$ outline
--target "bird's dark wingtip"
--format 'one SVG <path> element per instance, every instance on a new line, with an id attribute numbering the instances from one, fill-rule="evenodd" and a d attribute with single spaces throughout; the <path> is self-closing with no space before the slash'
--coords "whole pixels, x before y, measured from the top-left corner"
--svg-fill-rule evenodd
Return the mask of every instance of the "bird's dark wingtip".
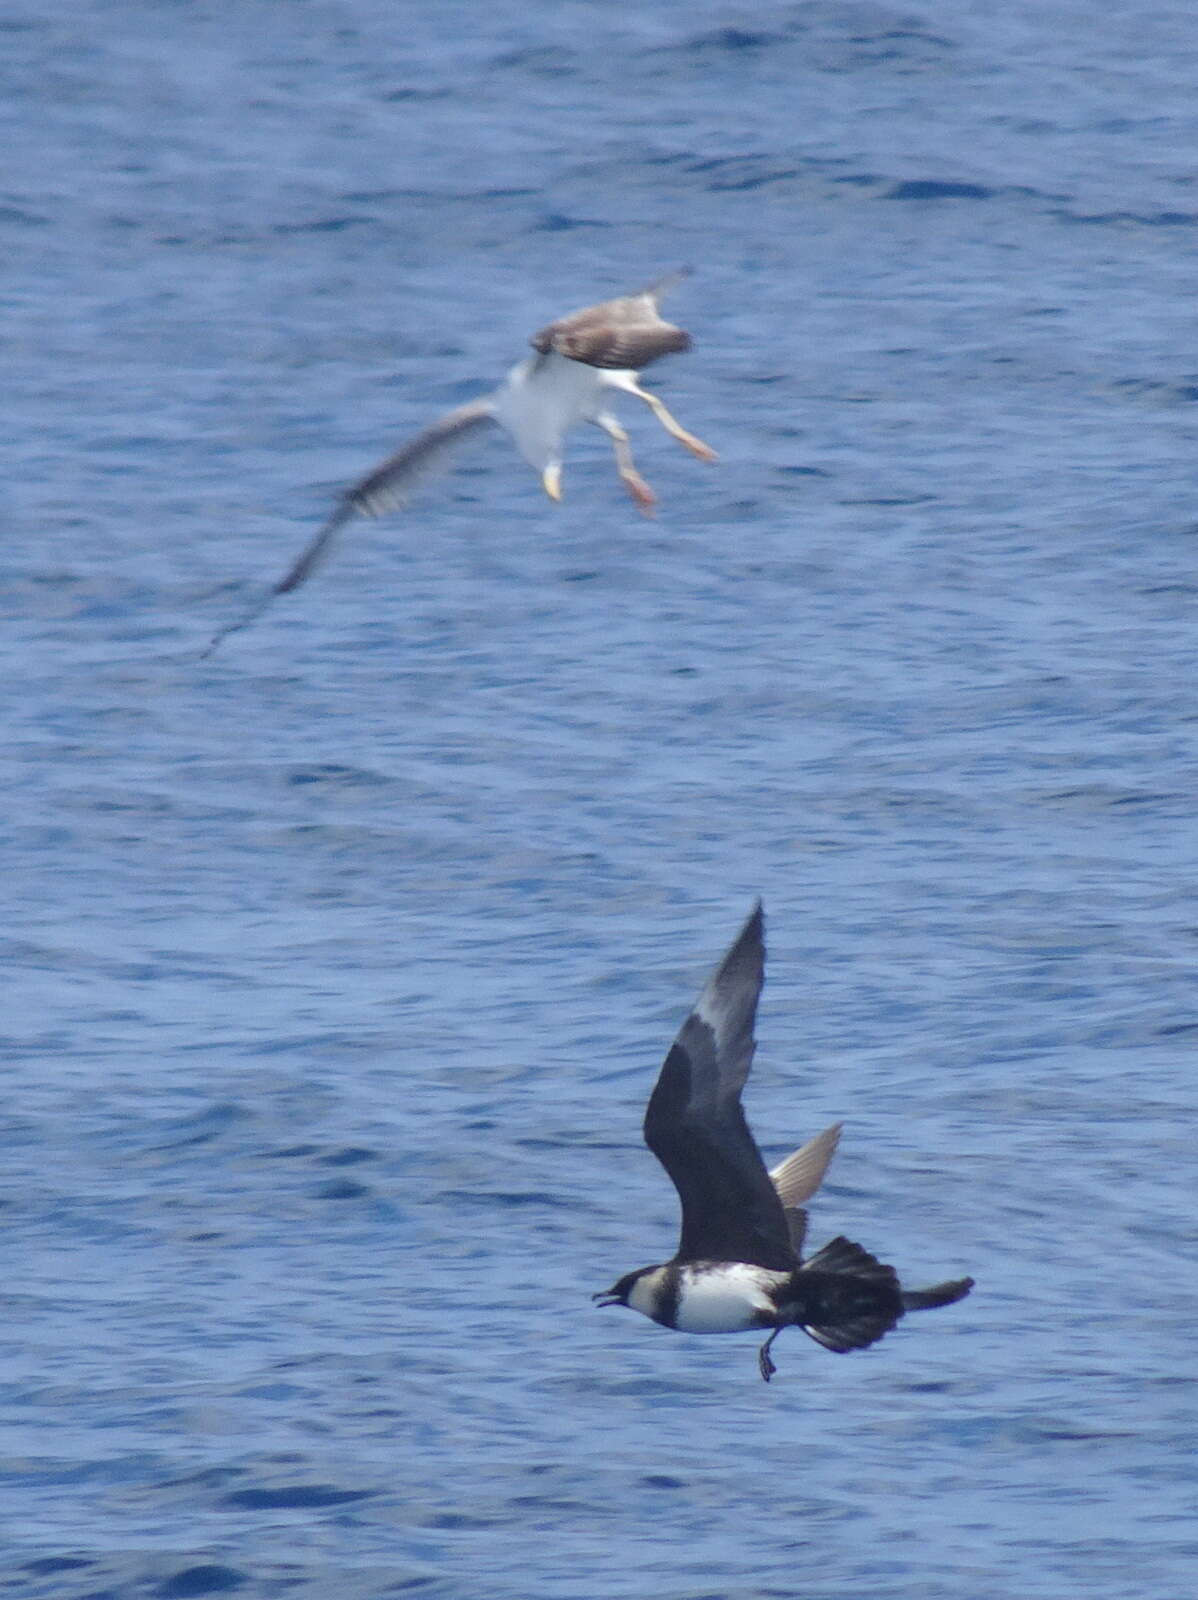
<path id="1" fill-rule="evenodd" d="M 720 964 L 714 981 L 718 981 L 720 977 L 741 969 L 748 961 L 756 971 L 758 988 L 760 985 L 765 954 L 764 939 L 764 912 L 762 902 L 758 899 Z"/>
<path id="2" fill-rule="evenodd" d="M 650 282 L 642 292 L 653 297 L 657 302 L 679 284 L 692 275 L 694 269 L 689 265 L 683 265 Z"/>
<path id="3" fill-rule="evenodd" d="M 756 985 L 759 990 L 763 977 L 765 955 L 763 907 L 758 900 L 723 956 L 710 981 L 710 985 L 723 986 L 735 975 L 755 974 Z M 698 1009 L 702 1012 L 702 997 Z"/>

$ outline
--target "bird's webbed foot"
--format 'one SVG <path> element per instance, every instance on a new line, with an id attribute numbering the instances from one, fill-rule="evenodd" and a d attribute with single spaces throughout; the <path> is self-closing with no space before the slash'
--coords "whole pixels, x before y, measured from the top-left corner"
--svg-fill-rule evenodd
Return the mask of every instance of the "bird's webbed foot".
<path id="1" fill-rule="evenodd" d="M 629 493 L 641 511 L 648 516 L 652 516 L 657 500 L 655 493 L 636 468 L 626 432 L 616 419 L 606 412 L 601 412 L 592 419 L 612 440 L 615 458 L 620 477 Z"/>
<path id="2" fill-rule="evenodd" d="M 683 427 L 673 416 L 658 397 L 636 386 L 631 391 L 649 405 L 660 424 L 681 444 L 691 453 L 700 459 L 709 462 L 715 462 L 718 458 L 716 451 Z"/>
<path id="3" fill-rule="evenodd" d="M 650 485 L 634 470 L 621 473 L 622 480 L 631 496 L 641 511 L 645 514 L 651 516 L 658 500 Z"/>
<path id="4" fill-rule="evenodd" d="M 759 1369 L 763 1380 L 768 1383 L 777 1370 L 776 1366 L 770 1354 L 770 1348 L 779 1331 L 775 1330 L 761 1347 L 758 1354 Z"/>

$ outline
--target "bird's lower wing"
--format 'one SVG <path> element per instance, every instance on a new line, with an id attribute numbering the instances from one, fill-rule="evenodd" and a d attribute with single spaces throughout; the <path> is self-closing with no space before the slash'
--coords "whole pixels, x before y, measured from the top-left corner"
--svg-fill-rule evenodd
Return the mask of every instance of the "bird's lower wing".
<path id="1" fill-rule="evenodd" d="M 340 530 L 358 515 L 378 515 L 398 508 L 418 484 L 444 464 L 457 445 L 495 422 L 492 400 L 488 396 L 468 403 L 444 415 L 400 448 L 344 494 L 336 509 L 289 569 L 243 617 L 219 630 L 200 656 L 208 658 L 225 638 L 255 622 L 276 598 L 300 587 L 324 560 Z"/>
<path id="2" fill-rule="evenodd" d="M 808 1222 L 808 1217 L 804 1205 L 819 1189 L 838 1144 L 843 1125 L 838 1123 L 821 1132 L 770 1171 L 769 1177 L 785 1209 L 785 1215 L 791 1246 L 798 1261 L 802 1262 Z"/>
<path id="3" fill-rule="evenodd" d="M 288 593 L 301 586 L 323 561 L 339 531 L 357 515 L 377 516 L 399 508 L 419 483 L 445 464 L 455 448 L 469 436 L 495 422 L 491 400 L 486 398 L 470 402 L 444 415 L 405 444 L 344 494 L 336 510 L 288 571 L 271 589 L 269 599 Z"/>
<path id="4" fill-rule="evenodd" d="M 837 1123 L 813 1138 L 770 1171 L 770 1178 L 785 1208 L 799 1207 L 816 1193 L 822 1182 L 838 1144 L 843 1124 Z"/>
<path id="5" fill-rule="evenodd" d="M 344 502 L 352 511 L 368 515 L 377 515 L 398 508 L 416 486 L 445 463 L 455 448 L 466 439 L 495 422 L 494 405 L 490 396 L 467 403 L 444 415 L 406 443 L 345 494 Z"/>

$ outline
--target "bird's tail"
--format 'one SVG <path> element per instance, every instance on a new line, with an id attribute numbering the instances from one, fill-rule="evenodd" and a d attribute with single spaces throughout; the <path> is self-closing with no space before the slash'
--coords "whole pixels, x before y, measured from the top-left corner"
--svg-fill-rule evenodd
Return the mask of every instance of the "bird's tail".
<path id="1" fill-rule="evenodd" d="M 804 1332 L 826 1348 L 840 1354 L 870 1346 L 892 1329 L 903 1314 L 901 1291 L 894 1268 L 881 1262 L 859 1245 L 839 1235 L 804 1263 L 798 1275 L 817 1274 L 824 1280 L 799 1322 Z"/>
<path id="2" fill-rule="evenodd" d="M 952 1304 L 964 1298 L 974 1286 L 974 1279 L 967 1277 L 962 1279 L 949 1281 L 921 1290 L 902 1290 L 903 1308 L 908 1311 L 934 1308 Z"/>
<path id="3" fill-rule="evenodd" d="M 842 1236 L 837 1236 L 803 1263 L 801 1271 L 824 1273 L 877 1284 L 897 1285 L 897 1277 L 893 1267 L 880 1262 L 863 1247 Z"/>
<path id="4" fill-rule="evenodd" d="M 799 1295 L 798 1304 L 804 1314 L 796 1318 L 805 1333 L 827 1348 L 840 1353 L 867 1347 L 893 1328 L 905 1312 L 945 1306 L 965 1298 L 974 1284 L 970 1277 L 916 1290 L 903 1289 L 893 1268 L 880 1262 L 861 1246 L 838 1236 L 803 1264 L 795 1278 L 798 1285 L 807 1273 L 812 1273 L 810 1296 Z"/>

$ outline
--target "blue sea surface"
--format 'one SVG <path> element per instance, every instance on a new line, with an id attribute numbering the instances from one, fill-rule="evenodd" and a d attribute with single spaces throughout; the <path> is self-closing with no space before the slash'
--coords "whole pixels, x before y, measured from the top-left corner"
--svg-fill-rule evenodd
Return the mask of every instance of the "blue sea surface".
<path id="1" fill-rule="evenodd" d="M 1194 1104 L 1198 1031 L 1198 347 L 1198 35 L 1189 6 L 1037 3 L 438 3 L 79 3 L 11 9 L 0 23 L 3 388 L 3 1009 L 0 1594 L 20 1600 L 334 1600 L 1074 1600 L 1179 1600 L 1198 1589 Z M 971 1272 L 975 1293 L 843 1359 L 787 1332 L 767 1388 L 750 1338 L 690 1339 L 589 1300 L 622 1273 L 673 1252 L 677 1200 L 639 1136 L 645 1098 L 679 1020 L 759 893 L 771 952 L 748 1115 L 771 1159 L 838 1118 L 848 1125 L 810 1234 L 857 1238 L 916 1285 Z M 695 462 L 631 398 L 622 410 L 660 513 L 640 518 L 596 429 L 572 436 L 561 507 L 499 436 L 394 517 L 355 524 L 321 573 L 203 661 L 202 646 L 286 570 L 342 490 L 428 419 L 494 384 L 547 320 L 686 264 L 695 270 L 666 305 L 696 343 L 646 380 L 722 459 Z"/>

